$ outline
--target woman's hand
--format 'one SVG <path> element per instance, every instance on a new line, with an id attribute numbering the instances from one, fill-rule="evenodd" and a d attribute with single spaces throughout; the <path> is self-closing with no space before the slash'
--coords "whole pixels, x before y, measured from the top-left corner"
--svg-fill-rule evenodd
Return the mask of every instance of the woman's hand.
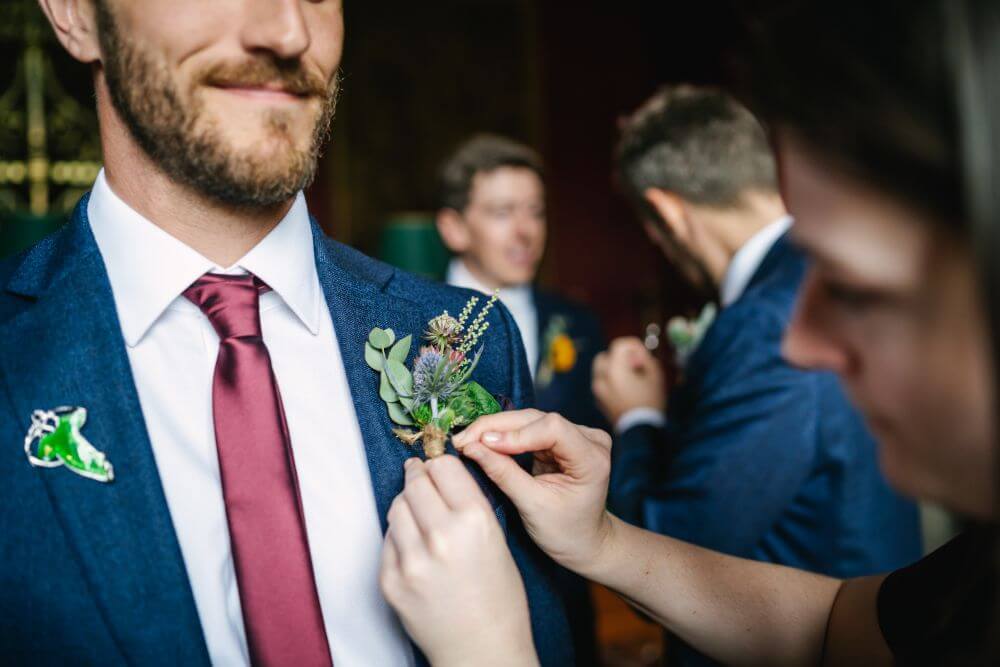
<path id="1" fill-rule="evenodd" d="M 407 460 L 404 491 L 394 500 L 388 514 L 389 527 L 383 553 L 380 581 L 385 597 L 397 611 L 407 631 L 435 667 L 454 665 L 537 665 L 524 586 L 493 510 L 465 466 L 454 456 L 443 456 L 424 463 L 418 459 Z"/>
<path id="2" fill-rule="evenodd" d="M 480 418 L 452 440 L 466 457 L 477 462 L 494 482 L 515 504 L 532 539 L 555 560 L 567 568 L 587 576 L 611 540 L 613 522 L 605 509 L 610 469 L 611 437 L 603 431 L 575 425 L 554 413 L 543 413 L 536 410 L 521 410 L 501 413 Z M 509 455 L 533 451 L 534 457 L 533 475 L 526 472 Z"/>

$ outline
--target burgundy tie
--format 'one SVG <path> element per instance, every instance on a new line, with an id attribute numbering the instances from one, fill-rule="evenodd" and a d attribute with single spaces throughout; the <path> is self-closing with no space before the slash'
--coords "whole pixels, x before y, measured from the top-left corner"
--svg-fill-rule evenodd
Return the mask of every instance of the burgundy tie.
<path id="1" fill-rule="evenodd" d="M 308 667 L 332 664 L 314 578 L 287 424 L 269 356 L 262 337 L 259 312 L 259 294 L 269 289 L 253 275 L 227 276 L 207 273 L 183 293 L 205 313 L 221 340 L 213 381 L 213 410 L 218 457 L 234 561 L 251 663 L 262 666 L 290 665 Z"/>

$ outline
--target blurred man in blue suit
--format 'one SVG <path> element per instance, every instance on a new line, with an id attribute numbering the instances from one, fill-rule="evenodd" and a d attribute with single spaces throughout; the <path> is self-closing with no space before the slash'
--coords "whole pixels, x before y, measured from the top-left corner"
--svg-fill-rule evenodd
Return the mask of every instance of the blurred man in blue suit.
<path id="1" fill-rule="evenodd" d="M 437 227 L 446 246 L 455 255 L 448 269 L 447 283 L 492 294 L 496 289 L 518 326 L 534 382 L 536 408 L 559 413 L 576 423 L 606 428 L 591 391 L 591 366 L 596 354 L 605 348 L 597 318 L 587 308 L 534 285 L 546 242 L 545 190 L 543 164 L 537 153 L 527 146 L 500 136 L 483 134 L 471 137 L 455 150 L 441 169 L 441 207 L 437 216 Z M 579 665 L 593 664 L 596 657 L 592 607 L 587 586 L 583 580 L 565 571 L 561 578 L 570 616 Z"/>
<path id="2" fill-rule="evenodd" d="M 595 360 L 594 389 L 600 405 L 616 429 L 609 503 L 615 513 L 646 528 L 730 554 L 802 568 L 838 577 L 872 574 L 905 565 L 922 555 L 917 507 L 890 491 L 878 470 L 873 441 L 832 374 L 797 370 L 782 359 L 781 343 L 805 269 L 804 257 L 785 237 L 791 223 L 776 187 L 776 169 L 765 133 L 749 112 L 719 90 L 680 86 L 661 90 L 625 123 L 618 154 L 620 180 L 639 213 L 648 236 L 695 286 L 716 290 L 721 311 L 686 353 L 681 382 L 668 396 L 660 366 L 637 339 L 618 339 Z M 674 646 L 675 660 L 687 665 L 709 662 L 685 647 Z"/>

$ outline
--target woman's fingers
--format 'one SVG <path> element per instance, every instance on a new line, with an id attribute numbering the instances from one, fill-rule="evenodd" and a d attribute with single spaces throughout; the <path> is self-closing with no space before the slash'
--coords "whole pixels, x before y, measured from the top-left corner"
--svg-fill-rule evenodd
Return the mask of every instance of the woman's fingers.
<path id="1" fill-rule="evenodd" d="M 448 521 L 448 508 L 445 502 L 434 483 L 429 476 L 424 462 L 417 458 L 409 458 L 405 464 L 405 483 L 402 495 L 406 500 L 408 509 L 422 532 L 426 535 L 431 533 L 437 527 Z"/>
<path id="2" fill-rule="evenodd" d="M 479 442 L 475 442 L 466 446 L 463 452 L 465 456 L 476 462 L 500 490 L 520 509 L 528 506 L 539 494 L 538 482 L 513 459 L 508 455 L 497 452 Z"/>
<path id="3" fill-rule="evenodd" d="M 549 413 L 538 419 L 527 423 L 521 427 L 502 432 L 491 431 L 483 433 L 481 442 L 496 451 L 511 454 L 529 452 L 550 451 L 564 471 L 574 477 L 580 477 L 587 471 L 594 454 L 593 449 L 598 445 L 573 424 L 555 413 Z"/>
<path id="4" fill-rule="evenodd" d="M 479 506 L 492 512 L 488 501 L 479 486 L 464 465 L 456 456 L 446 455 L 428 461 L 425 466 L 428 474 L 439 492 L 441 497 L 450 509 L 457 510 L 472 506 Z"/>
<path id="5" fill-rule="evenodd" d="M 423 536 L 405 497 L 401 494 L 393 501 L 388 513 L 389 528 L 400 560 L 405 560 L 409 557 L 425 555 L 427 551 Z"/>
<path id="6" fill-rule="evenodd" d="M 452 441 L 456 449 L 462 450 L 468 444 L 479 441 L 485 433 L 506 431 L 519 428 L 533 421 L 543 418 L 546 414 L 536 409 L 524 409 L 526 410 L 507 411 L 481 417 L 475 421 L 461 432 L 452 437 Z"/>

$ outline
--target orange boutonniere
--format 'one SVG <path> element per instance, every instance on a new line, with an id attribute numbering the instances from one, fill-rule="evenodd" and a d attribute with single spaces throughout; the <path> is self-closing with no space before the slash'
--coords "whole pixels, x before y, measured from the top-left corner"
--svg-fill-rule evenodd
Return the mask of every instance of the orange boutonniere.
<path id="1" fill-rule="evenodd" d="M 548 352 L 549 362 L 555 372 L 560 373 L 568 372 L 575 366 L 577 355 L 576 347 L 572 339 L 565 334 L 559 334 L 552 339 Z"/>
<path id="2" fill-rule="evenodd" d="M 566 317 L 560 316 L 553 316 L 548 323 L 543 336 L 543 354 L 536 379 L 538 387 L 545 387 L 550 383 L 556 373 L 567 373 L 575 367 L 578 356 L 577 344 L 567 333 L 569 323 Z"/>

